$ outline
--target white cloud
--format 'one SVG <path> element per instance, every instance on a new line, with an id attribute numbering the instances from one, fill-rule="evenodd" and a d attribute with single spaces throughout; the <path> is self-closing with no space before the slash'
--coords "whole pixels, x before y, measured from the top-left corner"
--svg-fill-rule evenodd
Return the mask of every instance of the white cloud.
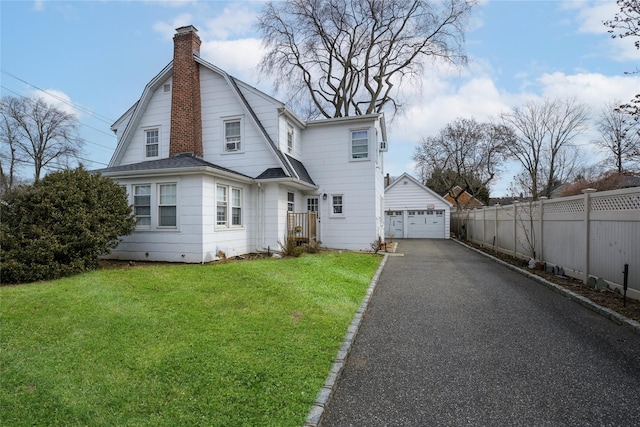
<path id="1" fill-rule="evenodd" d="M 575 97 L 580 101 L 585 103 L 593 109 L 600 110 L 605 102 L 611 101 L 615 99 L 626 100 L 631 98 L 640 88 L 640 76 L 607 76 L 597 73 L 581 73 L 570 75 L 559 72 L 541 75 L 537 80 L 541 87 L 542 96 L 549 97 L 564 98 Z"/>
<path id="2" fill-rule="evenodd" d="M 183 13 L 176 16 L 169 22 L 158 21 L 153 25 L 153 29 L 161 34 L 163 38 L 171 40 L 175 34 L 175 30 L 180 27 L 192 24 L 193 16 L 189 13 Z"/>
<path id="3" fill-rule="evenodd" d="M 35 98 L 41 98 L 48 104 L 54 106 L 59 109 L 67 113 L 72 114 L 79 118 L 81 116 L 81 112 L 74 108 L 73 104 L 70 97 L 65 93 L 61 91 L 54 89 L 49 89 L 45 90 L 39 90 L 33 91 L 31 96 Z"/>
<path id="4" fill-rule="evenodd" d="M 153 5 L 157 5 L 176 8 L 183 7 L 187 5 L 193 4 L 197 3 L 197 0 L 144 0 L 145 3 L 148 3 Z"/>
<path id="5" fill-rule="evenodd" d="M 232 75 L 249 84 L 254 85 L 258 78 L 256 74 L 256 67 L 263 53 L 260 39 L 251 38 L 228 41 L 215 40 L 207 41 L 203 41 L 201 48 L 201 54 L 202 58 Z M 268 89 L 266 93 L 270 93 Z"/>
<path id="6" fill-rule="evenodd" d="M 35 0 L 33 6 L 33 10 L 39 12 L 40 12 L 44 11 L 45 7 L 44 6 L 44 0 Z"/>
<path id="7" fill-rule="evenodd" d="M 586 103 L 594 121 L 598 117 L 606 102 L 617 99 L 626 100 L 640 88 L 640 76 L 608 76 L 596 73 L 584 73 L 568 74 L 558 72 L 539 75 L 533 80 L 533 84 L 517 92 L 507 92 L 499 90 L 493 77 L 488 74 L 475 74 L 461 79 L 451 78 L 438 78 L 432 74 L 426 75 L 421 96 L 414 96 L 412 103 L 402 116 L 396 118 L 392 123 L 388 123 L 390 148 L 385 158 L 385 172 L 393 176 L 397 176 L 404 172 L 414 173 L 414 164 L 411 160 L 412 154 L 421 137 L 434 135 L 444 126 L 458 117 L 473 117 L 481 121 L 488 120 L 514 107 L 522 105 L 527 101 L 544 97 L 555 98 L 576 98 L 578 102 Z M 494 183 L 492 193 L 496 195 L 506 195 L 508 187 L 517 171 L 518 164 L 512 162 L 507 164 L 507 171 Z M 592 164 L 600 159 L 600 155 L 589 144 L 596 136 L 594 124 L 580 139 L 589 155 L 586 160 Z"/>
<path id="8" fill-rule="evenodd" d="M 593 34 L 599 34 L 607 37 L 600 48 L 603 54 L 611 59 L 621 62 L 637 62 L 639 57 L 639 52 L 635 47 L 633 41 L 629 38 L 623 39 L 615 38 L 611 38 L 608 32 L 609 28 L 603 24 L 605 21 L 612 20 L 620 10 L 616 2 L 610 1 L 581 2 L 571 1 L 564 4 L 566 9 L 571 9 L 576 10 L 576 21 L 578 24 L 578 33 Z"/>
<path id="9" fill-rule="evenodd" d="M 207 21 L 205 25 L 206 36 L 218 40 L 226 40 L 232 37 L 250 33 L 254 33 L 254 24 L 258 13 L 255 9 L 250 8 L 243 4 L 234 3 L 227 7 L 219 14 L 214 18 Z"/>

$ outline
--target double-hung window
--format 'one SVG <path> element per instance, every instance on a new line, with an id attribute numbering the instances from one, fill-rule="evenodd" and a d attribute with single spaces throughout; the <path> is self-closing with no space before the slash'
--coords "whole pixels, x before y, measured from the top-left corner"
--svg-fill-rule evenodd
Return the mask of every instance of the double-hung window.
<path id="1" fill-rule="evenodd" d="M 242 193 L 241 189 L 237 188 L 231 188 L 231 226 L 242 226 Z"/>
<path id="2" fill-rule="evenodd" d="M 146 129 L 145 132 L 145 139 L 146 157 L 159 157 L 159 129 Z"/>
<path id="3" fill-rule="evenodd" d="M 236 152 L 241 151 L 242 147 L 241 145 L 242 135 L 242 124 L 240 119 L 233 119 L 229 120 L 225 120 L 223 123 L 224 129 L 224 145 L 223 152 Z"/>
<path id="4" fill-rule="evenodd" d="M 231 227 L 239 227 L 243 225 L 242 189 L 219 184 L 216 189 L 216 225 L 218 228 Z"/>
<path id="5" fill-rule="evenodd" d="M 136 218 L 136 225 L 140 227 L 149 227 L 151 224 L 151 185 L 136 185 L 134 188 L 134 211 Z"/>
<path id="6" fill-rule="evenodd" d="M 294 150 L 294 129 L 292 125 L 288 123 L 287 128 L 287 144 L 288 154 L 292 154 Z"/>
<path id="7" fill-rule="evenodd" d="M 228 226 L 228 218 L 227 214 L 228 204 L 228 198 L 227 191 L 228 187 L 218 185 L 216 193 L 216 225 L 221 226 Z"/>
<path id="8" fill-rule="evenodd" d="M 177 188 L 176 184 L 159 184 L 159 215 L 158 226 L 163 227 L 175 227 L 177 224 Z"/>
<path id="9" fill-rule="evenodd" d="M 369 145 L 368 130 L 356 130 L 351 132 L 351 159 L 367 159 L 369 156 Z"/>
<path id="10" fill-rule="evenodd" d="M 342 216 L 344 215 L 344 211 L 343 196 L 341 195 L 333 195 L 332 198 L 332 215 L 337 216 Z"/>

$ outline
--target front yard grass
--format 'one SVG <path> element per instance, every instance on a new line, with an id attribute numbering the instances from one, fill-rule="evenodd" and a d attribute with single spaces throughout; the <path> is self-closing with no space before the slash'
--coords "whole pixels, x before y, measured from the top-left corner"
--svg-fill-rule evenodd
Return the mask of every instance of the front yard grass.
<path id="1" fill-rule="evenodd" d="M 375 255 L 350 253 L 332 253 L 277 260 L 270 259 L 203 265 L 141 265 L 117 269 L 104 269 L 60 280 L 0 288 L 0 424 L 16 426 L 177 426 L 301 426 L 326 377 L 352 317 L 357 310 L 381 258 Z"/>

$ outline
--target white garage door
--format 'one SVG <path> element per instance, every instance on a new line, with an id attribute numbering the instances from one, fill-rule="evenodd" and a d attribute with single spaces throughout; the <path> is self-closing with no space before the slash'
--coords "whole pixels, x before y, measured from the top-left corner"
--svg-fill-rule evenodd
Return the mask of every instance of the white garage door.
<path id="1" fill-rule="evenodd" d="M 403 217 L 403 211 L 387 211 L 385 217 L 385 238 L 404 238 Z"/>
<path id="2" fill-rule="evenodd" d="M 414 211 L 408 211 L 407 221 L 407 238 L 445 238 L 445 219 L 444 210 L 418 210 Z"/>

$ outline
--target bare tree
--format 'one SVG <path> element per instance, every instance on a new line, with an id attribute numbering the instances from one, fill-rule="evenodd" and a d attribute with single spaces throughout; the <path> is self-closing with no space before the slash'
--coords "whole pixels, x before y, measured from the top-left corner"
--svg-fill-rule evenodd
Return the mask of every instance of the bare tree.
<path id="1" fill-rule="evenodd" d="M 5 108 L 0 108 L 0 194 L 14 187 L 17 176 L 16 176 L 19 163 L 23 161 L 19 156 L 16 150 L 16 142 L 18 137 L 15 123 L 6 113 Z"/>
<path id="2" fill-rule="evenodd" d="M 267 50 L 260 64 L 260 73 L 275 80 L 276 91 L 285 88 L 300 105 L 305 100 L 314 107 L 315 115 L 327 118 L 376 113 L 390 106 L 396 114 L 401 105 L 398 90 L 406 81 L 417 81 L 421 74 L 425 60 L 439 58 L 458 64 L 466 60 L 463 50 L 464 34 L 467 18 L 477 0 L 442 0 L 438 2 L 414 0 L 288 0 L 267 3 L 258 20 L 258 27 Z"/>
<path id="3" fill-rule="evenodd" d="M 593 142 L 605 151 L 607 155 L 605 162 L 619 173 L 627 171 L 635 171 L 640 169 L 640 122 L 635 121 L 627 114 L 623 112 L 617 107 L 621 102 L 615 101 L 607 104 L 605 108 L 601 111 L 600 117 L 597 123 L 597 127 L 601 137 Z"/>
<path id="4" fill-rule="evenodd" d="M 42 98 L 35 99 L 29 98 L 3 97 L 0 102 L 0 110 L 6 127 L 11 133 L 3 133 L 3 138 L 11 134 L 12 146 L 17 155 L 33 164 L 34 168 L 34 178 L 36 182 L 40 179 L 43 168 L 65 164 L 71 158 L 75 158 L 79 155 L 83 142 L 77 135 L 77 117 L 45 102 Z"/>
<path id="5" fill-rule="evenodd" d="M 620 10 L 616 14 L 612 20 L 605 21 L 604 25 L 609 27 L 609 32 L 613 38 L 624 38 L 629 37 L 640 38 L 640 0 L 617 0 L 617 4 Z M 628 103 L 618 106 L 621 111 L 634 117 L 635 121 L 640 121 L 640 93 L 637 93 Z M 640 51 L 640 40 L 635 40 L 634 45 Z M 640 72 L 637 68 L 636 71 L 627 72 L 624 74 L 631 74 Z"/>
<path id="6" fill-rule="evenodd" d="M 510 112 L 501 115 L 503 124 L 512 128 L 515 132 L 513 143 L 506 146 L 511 157 L 519 161 L 524 171 L 517 177 L 519 186 L 536 200 L 541 196 L 550 197 L 554 187 L 570 179 L 576 172 L 581 160 L 579 151 L 574 139 L 585 131 L 588 121 L 587 106 L 574 100 L 547 99 L 542 101 L 530 101 L 520 108 L 515 108 Z"/>
<path id="7" fill-rule="evenodd" d="M 478 122 L 474 119 L 458 118 L 444 127 L 435 137 L 423 137 L 420 144 L 415 149 L 413 159 L 416 163 L 416 169 L 432 177 L 436 176 L 441 182 L 439 183 L 454 199 L 459 206 L 458 198 L 463 193 L 456 194 L 452 191 L 456 185 L 475 197 L 485 188 L 489 185 L 499 171 L 505 152 L 506 146 L 512 144 L 513 134 L 510 128 L 503 125 L 483 122 Z M 427 176 L 423 176 L 423 182 L 427 180 Z"/>

